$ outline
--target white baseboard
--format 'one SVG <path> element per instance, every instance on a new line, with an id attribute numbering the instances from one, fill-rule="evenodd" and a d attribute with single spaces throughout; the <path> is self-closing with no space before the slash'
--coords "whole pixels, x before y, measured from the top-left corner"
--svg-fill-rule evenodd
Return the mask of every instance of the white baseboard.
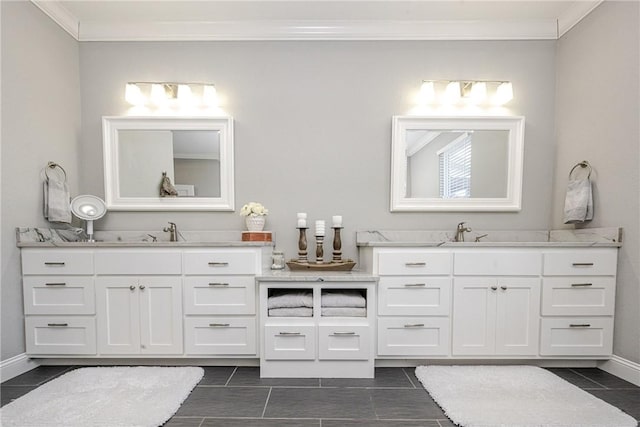
<path id="1" fill-rule="evenodd" d="M 599 362 L 597 367 L 603 370 L 636 385 L 640 387 L 640 364 L 634 362 L 615 355 L 614 354 L 610 360 Z"/>
<path id="2" fill-rule="evenodd" d="M 0 362 L 0 380 L 3 382 L 36 368 L 39 364 L 24 353 L 18 355 Z"/>

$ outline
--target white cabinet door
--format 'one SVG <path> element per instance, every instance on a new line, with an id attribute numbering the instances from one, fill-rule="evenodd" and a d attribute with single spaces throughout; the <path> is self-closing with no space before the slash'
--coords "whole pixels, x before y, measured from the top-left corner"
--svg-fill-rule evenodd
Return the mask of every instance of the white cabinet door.
<path id="1" fill-rule="evenodd" d="M 139 317 L 138 284 L 136 277 L 102 277 L 96 279 L 96 302 L 98 350 L 102 354 L 140 354 L 140 332 Z"/>
<path id="2" fill-rule="evenodd" d="M 542 319 L 541 344 L 540 354 L 544 356 L 610 356 L 612 352 L 613 330 L 613 318 L 609 317 L 549 317 Z"/>
<path id="3" fill-rule="evenodd" d="M 377 326 L 378 330 L 378 356 L 445 356 L 449 355 L 450 331 L 450 322 L 449 317 L 379 317 Z"/>
<path id="4" fill-rule="evenodd" d="M 538 351 L 540 288 L 540 281 L 536 278 L 500 278 L 497 282 L 498 287 L 497 294 L 496 337 L 496 344 L 495 353 L 501 355 L 536 355 Z"/>
<path id="5" fill-rule="evenodd" d="M 329 324 L 318 326 L 318 356 L 319 360 L 368 360 L 371 356 L 371 327 L 368 325 L 338 325 Z"/>
<path id="6" fill-rule="evenodd" d="M 378 286 L 378 315 L 417 316 L 448 315 L 450 310 L 451 279 L 447 278 L 424 276 L 399 276 L 397 277 L 381 277 Z"/>
<path id="7" fill-rule="evenodd" d="M 96 355 L 96 331 L 94 318 L 85 316 L 28 316 L 25 320 L 26 350 L 28 354 L 43 355 Z"/>
<path id="8" fill-rule="evenodd" d="M 186 316 L 185 321 L 185 354 L 203 354 L 217 356 L 242 355 L 256 355 L 257 351 L 256 326 L 256 319 L 252 317 L 197 317 Z"/>
<path id="9" fill-rule="evenodd" d="M 100 277 L 96 279 L 96 306 L 98 329 L 98 350 L 102 354 L 182 354 L 182 314 L 181 281 L 179 277 L 138 277 L 124 276 L 122 277 Z"/>
<path id="10" fill-rule="evenodd" d="M 316 328 L 314 324 L 293 324 L 289 325 L 285 324 L 281 325 L 277 324 L 271 325 L 264 325 L 264 358 L 267 360 L 314 360 L 316 357 Z"/>
<path id="11" fill-rule="evenodd" d="M 143 277 L 138 280 L 138 290 L 140 309 L 140 338 L 141 342 L 140 349 L 142 354 L 182 354 L 182 311 L 181 282 L 180 278 L 170 277 Z"/>
<path id="12" fill-rule="evenodd" d="M 495 340 L 496 308 L 497 300 L 496 295 L 498 287 L 495 278 L 454 278 L 454 297 L 452 351 L 453 355 L 493 355 L 495 351 Z"/>
<path id="13" fill-rule="evenodd" d="M 256 288 L 254 276 L 206 276 L 202 277 L 197 276 L 184 278 L 184 306 L 185 314 L 222 315 L 248 315 L 255 314 L 255 300 Z"/>

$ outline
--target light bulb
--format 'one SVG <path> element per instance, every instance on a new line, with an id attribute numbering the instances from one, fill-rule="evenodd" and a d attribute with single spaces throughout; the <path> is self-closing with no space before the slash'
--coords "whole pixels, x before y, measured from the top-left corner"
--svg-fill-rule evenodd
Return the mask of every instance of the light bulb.
<path id="1" fill-rule="evenodd" d="M 447 84 L 443 98 L 443 102 L 447 104 L 453 104 L 458 102 L 461 96 L 460 87 L 460 82 L 456 81 L 452 81 Z"/>
<path id="2" fill-rule="evenodd" d="M 186 84 L 182 84 L 178 85 L 178 90 L 177 95 L 179 102 L 183 105 L 187 106 L 191 103 L 192 97 L 192 92 L 190 86 Z"/>
<path id="3" fill-rule="evenodd" d="M 219 99 L 218 98 L 216 89 L 214 85 L 204 85 L 202 99 L 204 104 L 210 107 L 217 107 L 219 103 Z"/>
<path id="4" fill-rule="evenodd" d="M 496 105 L 502 105 L 510 101 L 513 97 L 513 90 L 511 82 L 502 82 L 497 88 L 495 97 L 494 101 Z"/>
<path id="5" fill-rule="evenodd" d="M 133 83 L 127 83 L 125 91 L 125 100 L 132 105 L 137 106 L 143 106 L 145 102 L 144 96 L 143 96 L 140 88 L 137 84 Z"/>
<path id="6" fill-rule="evenodd" d="M 435 98 L 434 81 L 423 81 L 420 91 L 419 98 L 421 104 L 427 104 L 432 102 Z"/>
<path id="7" fill-rule="evenodd" d="M 472 84 L 472 86 L 469 95 L 471 102 L 478 104 L 482 103 L 486 98 L 487 90 L 485 82 L 476 82 Z"/>
<path id="8" fill-rule="evenodd" d="M 150 98 L 152 103 L 157 106 L 163 106 L 167 104 L 168 100 L 166 94 L 165 86 L 162 84 L 152 84 Z"/>

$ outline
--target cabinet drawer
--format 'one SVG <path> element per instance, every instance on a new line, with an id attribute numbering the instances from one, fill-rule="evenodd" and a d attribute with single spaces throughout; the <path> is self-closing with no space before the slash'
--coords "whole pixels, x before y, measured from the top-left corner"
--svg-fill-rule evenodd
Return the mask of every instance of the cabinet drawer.
<path id="1" fill-rule="evenodd" d="M 192 275 L 235 275 L 239 274 L 248 275 L 256 274 L 259 269 L 257 262 L 257 255 L 255 251 L 239 250 L 235 251 L 223 250 L 206 250 L 208 251 L 189 252 L 185 252 L 184 256 L 185 274 Z"/>
<path id="2" fill-rule="evenodd" d="M 26 276 L 23 280 L 23 289 L 25 314 L 95 314 L 95 298 L 93 276 L 55 276 L 51 277 L 39 276 Z"/>
<path id="3" fill-rule="evenodd" d="M 31 274 L 36 275 L 92 275 L 94 270 L 93 257 L 93 253 L 89 251 L 60 250 L 56 249 L 48 250 L 42 250 L 22 249 L 22 264 L 23 274 L 27 275 Z"/>
<path id="4" fill-rule="evenodd" d="M 256 355 L 256 319 L 252 317 L 238 317 L 234 318 L 224 317 L 185 317 L 185 354 L 230 355 Z"/>
<path id="5" fill-rule="evenodd" d="M 583 249 L 574 249 L 576 250 L 557 252 L 546 252 L 543 254 L 544 258 L 544 275 L 569 275 L 573 276 L 586 275 L 615 275 L 617 267 L 617 249 L 605 250 Z"/>
<path id="6" fill-rule="evenodd" d="M 256 291 L 255 278 L 251 276 L 217 276 L 213 277 L 190 277 L 184 279 L 184 304 L 185 314 L 255 314 L 255 295 Z"/>
<path id="7" fill-rule="evenodd" d="M 320 360 L 368 360 L 373 357 L 371 349 L 371 332 L 372 328 L 368 325 L 320 325 L 318 329 L 319 339 L 319 352 L 318 356 Z"/>
<path id="8" fill-rule="evenodd" d="M 497 251 L 485 252 L 475 250 L 467 252 L 461 251 L 454 254 L 454 274 L 459 275 L 523 275 L 535 276 L 540 274 L 541 270 L 541 256 L 539 252 L 521 251 Z"/>
<path id="9" fill-rule="evenodd" d="M 448 317 L 424 317 L 390 318 L 378 317 L 378 356 L 444 356 L 449 354 L 450 340 L 450 322 Z"/>
<path id="10" fill-rule="evenodd" d="M 578 277 L 544 278 L 542 294 L 542 315 L 579 315 L 583 316 L 596 315 L 614 315 L 615 289 L 616 283 L 614 277 Z"/>
<path id="11" fill-rule="evenodd" d="M 160 251 L 119 250 L 115 251 L 97 251 L 95 255 L 96 269 L 96 274 L 101 275 L 145 275 L 149 274 L 158 275 L 176 275 L 181 274 L 181 253 L 178 251 Z"/>
<path id="12" fill-rule="evenodd" d="M 450 274 L 451 270 L 451 254 L 448 252 L 443 252 L 420 250 L 406 250 L 401 251 L 380 251 L 378 254 L 378 275 L 443 275 Z"/>
<path id="13" fill-rule="evenodd" d="M 313 324 L 303 325 L 265 325 L 264 330 L 264 356 L 265 360 L 314 360 L 316 356 L 316 338 L 315 327 Z"/>
<path id="14" fill-rule="evenodd" d="M 543 318 L 541 325 L 541 347 L 540 354 L 544 356 L 610 356 L 612 352 L 613 326 L 613 318 L 607 317 L 602 318 L 582 317 L 574 318 Z"/>
<path id="15" fill-rule="evenodd" d="M 447 278 L 416 276 L 406 276 L 402 277 L 380 277 L 378 289 L 378 314 L 383 315 L 419 316 L 426 315 L 449 315 L 450 309 L 451 279 Z"/>
<path id="16" fill-rule="evenodd" d="M 96 355 L 96 330 L 94 317 L 44 316 L 32 316 L 25 319 L 26 349 L 29 355 L 49 354 L 70 355 Z"/>

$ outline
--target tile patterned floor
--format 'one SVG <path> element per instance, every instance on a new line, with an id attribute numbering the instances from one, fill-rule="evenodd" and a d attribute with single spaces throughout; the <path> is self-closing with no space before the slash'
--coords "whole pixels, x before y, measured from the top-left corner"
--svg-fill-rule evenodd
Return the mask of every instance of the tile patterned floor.
<path id="1" fill-rule="evenodd" d="M 421 386 L 414 374 L 414 368 L 377 368 L 375 379 L 260 379 L 258 368 L 244 367 L 205 367 L 205 375 L 175 415 L 164 427 L 421 427 L 450 427 L 454 426 Z M 619 378 L 595 368 L 581 369 L 555 368 L 550 370 L 562 378 L 623 410 L 635 418 L 640 420 L 640 388 Z M 0 396 L 3 405 L 75 367 L 64 366 L 42 366 L 1 384 Z"/>

